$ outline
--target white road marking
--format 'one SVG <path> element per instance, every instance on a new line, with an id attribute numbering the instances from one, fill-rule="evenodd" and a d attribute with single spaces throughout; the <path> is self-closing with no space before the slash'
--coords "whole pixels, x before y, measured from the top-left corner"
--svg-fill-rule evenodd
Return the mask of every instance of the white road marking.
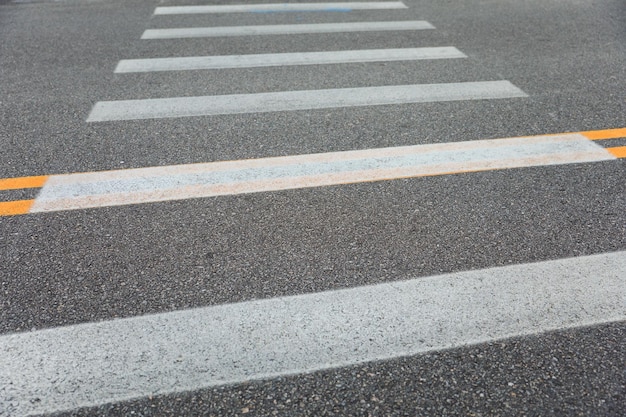
<path id="1" fill-rule="evenodd" d="M 468 57 L 455 47 L 425 47 L 423 48 L 413 48 L 334 51 L 298 53 L 257 54 L 243 55 L 182 57 L 120 60 L 114 73 L 124 73 L 187 70 L 240 68 L 263 67 L 293 65 L 310 65 L 352 63 L 402 61 L 464 58 Z"/>
<path id="2" fill-rule="evenodd" d="M 87 122 L 200 116 L 321 109 L 345 107 L 469 100 L 494 99 L 528 97 L 524 92 L 507 81 L 474 82 L 349 88 L 226 95 L 111 101 L 97 102 L 88 117 Z"/>
<path id="3" fill-rule="evenodd" d="M 9 415 L 26 415 L 61 411 L 158 394 L 166 394 L 346 366 L 544 332 L 626 320 L 626 251 L 597 255 L 463 272 L 348 289 L 231 304 L 0 336 L 0 407 Z"/>
<path id="4" fill-rule="evenodd" d="M 31 213 L 90 208 L 247 193 L 262 192 L 404 178 L 522 167 L 614 160 L 616 156 L 578 133 L 520 138 L 498 139 L 363 150 L 196 164 L 59 175 L 53 175 L 48 178 L 29 211 Z"/>
<path id="5" fill-rule="evenodd" d="M 386 1 L 384 2 L 340 2 L 318 3 L 281 3 L 259 4 L 231 5 L 209 5 L 187 6 L 179 6 L 157 7 L 154 13 L 156 15 L 199 14 L 212 13 L 264 12 L 303 11 L 340 11 L 363 10 L 405 9 L 408 7 L 400 1 Z"/>
<path id="6" fill-rule="evenodd" d="M 435 29 L 430 23 L 423 21 L 387 21 L 385 22 L 356 22 L 305 24 L 276 25 L 243 26 L 221 27 L 205 27 L 161 29 L 150 29 L 145 31 L 140 39 L 169 39 L 203 37 L 238 36 L 259 35 L 300 34 L 337 33 L 354 32 L 385 31 L 414 30 Z"/>

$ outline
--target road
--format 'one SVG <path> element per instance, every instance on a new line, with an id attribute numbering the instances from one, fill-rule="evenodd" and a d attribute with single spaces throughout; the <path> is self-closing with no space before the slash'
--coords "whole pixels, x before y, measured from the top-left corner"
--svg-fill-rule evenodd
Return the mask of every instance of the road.
<path id="1" fill-rule="evenodd" d="M 626 9 L 623 0 L 557 0 L 499 0 L 320 3 L 213 3 L 197 0 L 0 0 L 0 416 L 31 415 L 85 416 L 238 415 L 556 415 L 621 416 L 626 414 Z"/>

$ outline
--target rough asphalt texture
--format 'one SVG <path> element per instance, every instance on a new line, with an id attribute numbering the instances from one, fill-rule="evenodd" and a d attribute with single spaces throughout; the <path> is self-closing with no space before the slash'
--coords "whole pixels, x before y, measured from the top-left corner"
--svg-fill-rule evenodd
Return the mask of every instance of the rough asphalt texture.
<path id="1" fill-rule="evenodd" d="M 376 12 L 152 16 L 154 8 L 174 1 L 2 1 L 0 10 L 0 178 L 163 165 L 626 127 L 626 9 L 622 0 L 592 1 L 406 1 L 409 10 Z M 0 332 L 7 333 L 231 302 L 332 289 L 441 273 L 615 251 L 626 249 L 626 169 L 623 161 L 522 169 L 363 184 L 14 217 L 0 217 Z M 75 413 L 82 415 L 179 415 L 183 414 L 318 415 L 626 415 L 626 323 L 555 333 L 345 369 L 114 405 Z M 84 121 L 96 101 L 180 96 L 507 79 L 530 95 L 527 99 L 422 104 L 89 124 Z M 179 56 L 413 47 L 454 46 L 470 57 L 463 60 L 401 62 L 142 74 L 113 74 L 119 59 Z M 429 20 L 437 29 L 419 32 L 306 35 L 152 41 L 138 39 L 148 28 L 393 20 Z M 0 192 L 0 201 L 34 197 L 34 190 Z M 617 139 L 602 146 L 625 145 Z"/>

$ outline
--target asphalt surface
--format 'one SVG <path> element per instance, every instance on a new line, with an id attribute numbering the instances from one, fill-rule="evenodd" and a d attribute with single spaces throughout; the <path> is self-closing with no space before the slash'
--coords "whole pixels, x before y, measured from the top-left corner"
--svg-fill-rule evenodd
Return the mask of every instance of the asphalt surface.
<path id="1" fill-rule="evenodd" d="M 597 328 L 555 333 L 544 336 L 510 340 L 462 349 L 453 350 L 317 373 L 181 394 L 115 404 L 63 414 L 58 416 L 109 416 L 126 415 L 149 416 L 204 415 L 210 416 L 239 415 L 274 416 L 278 415 L 331 416 L 343 415 L 358 416 L 500 416 L 504 415 L 527 416 L 567 416 L 574 415 L 621 416 L 624 410 L 624 331 L 621 325 L 609 325 Z"/>
<path id="2" fill-rule="evenodd" d="M 408 10 L 165 16 L 152 16 L 155 7 L 183 2 L 87 0 L 49 1 L 2 1 L 0 8 L 0 178 L 193 163 L 626 127 L 626 6 L 622 0 L 506 1 L 406 1 Z M 474 269 L 626 250 L 626 172 L 624 160 L 593 163 L 506 170 L 9 217 L 0 217 L 0 333 L 5 334 L 189 308 L 313 292 Z M 626 322 L 565 331 L 334 370 L 115 404 L 68 413 L 72 415 L 566 415 L 620 416 L 626 414 Z M 528 98 L 366 107 L 151 120 L 86 123 L 90 111 L 97 101 L 484 80 L 508 80 L 528 94 Z M 468 59 L 135 74 L 113 74 L 119 59 L 414 47 L 456 46 Z M 200 39 L 139 40 L 143 31 L 150 28 L 403 20 L 428 20 L 437 29 L 413 32 L 288 35 Z M 0 201 L 34 198 L 37 190 L 0 191 Z M 626 146 L 624 138 L 599 143 L 603 146 Z"/>

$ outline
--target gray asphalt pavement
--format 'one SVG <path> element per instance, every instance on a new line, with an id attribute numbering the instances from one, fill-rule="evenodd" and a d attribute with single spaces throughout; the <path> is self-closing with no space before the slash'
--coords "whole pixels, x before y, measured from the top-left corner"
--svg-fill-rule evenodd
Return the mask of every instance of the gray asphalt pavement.
<path id="1" fill-rule="evenodd" d="M 623 0 L 534 0 L 404 1 L 408 9 L 336 12 L 243 13 L 154 16 L 156 6 L 207 4 L 201 1 L 149 0 L 1 0 L 0 5 L 0 179 L 283 156 L 626 128 L 626 5 Z M 626 251 L 626 167 L 621 159 L 577 164 L 541 166 L 192 199 L 0 217 L 0 336 L 184 309 L 341 289 L 455 272 L 613 252 Z M 427 415 L 626 416 L 626 321 L 608 323 L 527 336 L 339 368 L 177 393 L 168 393 L 68 411 L 65 416 L 188 415 Z M 508 80 L 529 97 L 338 108 L 161 119 L 86 122 L 95 103 L 102 101 L 479 81 Z M 116 74 L 114 68 L 121 59 L 423 47 L 454 46 L 468 57 L 459 59 Z M 426 19 L 434 30 L 253 36 L 155 40 L 140 39 L 144 30 L 162 28 L 328 23 Z M 35 199 L 39 188 L 0 190 L 0 202 Z M 626 146 L 624 135 L 595 143 L 607 149 Z"/>

